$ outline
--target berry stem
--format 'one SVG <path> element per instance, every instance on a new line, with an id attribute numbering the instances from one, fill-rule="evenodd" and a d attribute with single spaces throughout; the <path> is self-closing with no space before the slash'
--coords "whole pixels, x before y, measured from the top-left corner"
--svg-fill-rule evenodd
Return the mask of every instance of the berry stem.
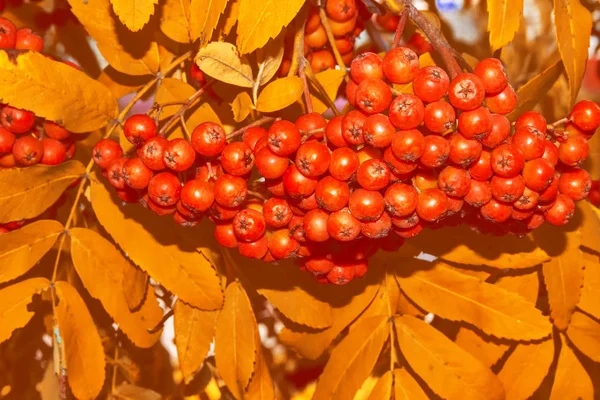
<path id="1" fill-rule="evenodd" d="M 247 125 L 227 135 L 227 137 L 226 137 L 228 141 L 236 137 L 241 135 L 246 132 L 249 128 L 260 126 L 270 122 L 274 120 L 274 118 L 272 117 L 264 117 Z"/>
<path id="2" fill-rule="evenodd" d="M 268 200 L 260 193 L 255 191 L 248 190 L 247 193 L 248 195 L 262 200 L 264 201 Z"/>
<path id="3" fill-rule="evenodd" d="M 381 52 L 388 51 L 388 44 L 382 37 L 379 31 L 371 20 L 367 20 L 365 27 L 368 34 L 378 51 Z"/>
<path id="4" fill-rule="evenodd" d="M 557 128 L 555 127 L 560 126 L 568 122 L 569 122 L 569 118 L 565 117 L 558 120 L 551 124 L 552 129 L 553 128 Z"/>
<path id="5" fill-rule="evenodd" d="M 332 110 L 336 116 L 342 115 L 337 108 L 333 100 L 329 96 L 326 90 L 314 74 L 307 62 L 307 64 L 305 69 L 306 75 L 308 79 L 317 89 L 327 104 Z"/>
<path id="6" fill-rule="evenodd" d="M 308 63 L 304 57 L 302 57 L 300 62 L 299 75 L 303 82 L 304 97 L 307 110 L 307 113 L 312 113 L 313 111 L 312 98 L 311 98 L 309 86 L 306 75 L 305 70 L 310 69 Z"/>
<path id="7" fill-rule="evenodd" d="M 345 64 L 337 47 L 335 43 L 335 38 L 330 26 L 326 13 L 324 9 L 320 7 L 319 10 L 319 14 L 321 22 L 324 28 L 332 51 L 337 64 L 340 68 L 345 74 L 345 79 L 347 82 L 349 78 L 346 72 L 346 68 Z"/>
<path id="8" fill-rule="evenodd" d="M 188 98 L 186 101 L 179 109 L 165 124 L 161 129 L 158 134 L 164 136 L 173 123 L 181 118 L 184 114 L 204 93 L 216 80 L 212 80 L 208 82 Z"/>
<path id="9" fill-rule="evenodd" d="M 392 45 L 392 49 L 398 47 L 400 41 L 405 27 L 408 16 L 408 10 L 407 8 L 403 8 L 399 15 L 399 20 L 398 24 L 393 41 Z"/>

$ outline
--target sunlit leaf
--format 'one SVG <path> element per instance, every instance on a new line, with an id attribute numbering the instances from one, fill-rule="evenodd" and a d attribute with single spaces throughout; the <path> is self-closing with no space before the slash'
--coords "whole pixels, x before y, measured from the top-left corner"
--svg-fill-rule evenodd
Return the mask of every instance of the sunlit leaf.
<path id="1" fill-rule="evenodd" d="M 56 291 L 60 300 L 56 310 L 55 316 L 57 320 L 66 357 L 66 366 L 69 385 L 77 399 L 95 399 L 101 391 L 105 377 L 105 358 L 103 346 L 97 329 L 85 303 L 75 288 L 63 281 L 55 282 Z"/>
<path id="2" fill-rule="evenodd" d="M 244 120 L 249 114 L 253 108 L 252 100 L 247 92 L 240 92 L 236 97 L 231 105 L 232 110 L 235 122 L 240 122 Z"/>
<path id="3" fill-rule="evenodd" d="M 192 40 L 200 39 L 199 47 L 203 47 L 211 38 L 213 31 L 217 25 L 219 18 L 224 11 L 227 4 L 228 0 L 191 0 L 190 5 L 190 16 L 191 36 Z"/>
<path id="4" fill-rule="evenodd" d="M 589 357 L 596 362 L 600 362 L 600 323 L 581 312 L 575 312 L 570 323 L 566 333 L 571 342 L 580 350 Z"/>
<path id="5" fill-rule="evenodd" d="M 356 324 L 347 336 L 335 347 L 323 372 L 320 376 L 313 399 L 352 399 L 354 394 L 359 388 L 361 384 L 370 374 L 378 358 L 382 348 L 390 333 L 390 324 L 389 319 L 383 316 L 376 316 L 364 320 Z"/>
<path id="6" fill-rule="evenodd" d="M 242 54 L 250 53 L 259 48 L 263 47 L 270 38 L 274 38 L 281 32 L 282 28 L 288 25 L 300 10 L 306 0 L 290 0 L 286 1 L 274 0 L 265 0 L 261 1 L 249 0 L 241 0 L 238 17 L 237 38 L 237 47 Z"/>
<path id="7" fill-rule="evenodd" d="M 124 275 L 122 285 L 126 303 L 131 311 L 137 311 L 146 299 L 146 294 L 148 293 L 149 279 L 147 273 L 138 268 L 135 267 L 131 268 L 124 269 Z"/>
<path id="8" fill-rule="evenodd" d="M 593 261 L 587 258 L 583 261 L 585 267 L 583 275 L 584 275 L 583 287 L 581 291 L 581 296 L 578 305 L 579 308 L 600 320 L 600 297 L 598 293 L 598 288 L 600 288 L 600 264 L 597 256 L 590 256 L 596 259 Z"/>
<path id="9" fill-rule="evenodd" d="M 288 77 L 280 78 L 270 83 L 263 89 L 258 97 L 256 108 L 258 111 L 265 112 L 272 112 L 284 109 L 298 100 L 302 96 L 304 85 L 301 78 L 294 76 L 290 76 Z"/>
<path id="10" fill-rule="evenodd" d="M 190 24 L 190 0 L 164 0 L 160 2 L 161 9 L 160 18 L 160 29 L 167 37 L 177 42 L 186 43 L 193 41 L 191 32 L 192 28 Z"/>
<path id="11" fill-rule="evenodd" d="M 75 268 L 84 285 L 92 297 L 99 300 L 107 312 L 136 346 L 146 348 L 153 346 L 159 339 L 161 331 L 151 333 L 147 332 L 156 326 L 162 317 L 163 313 L 157 302 L 153 290 L 148 291 L 148 298 L 138 312 L 131 312 L 122 290 L 125 277 L 125 270 L 136 269 L 129 261 L 124 258 L 114 245 L 97 233 L 89 229 L 79 228 L 70 229 L 71 244 L 71 254 Z"/>
<path id="12" fill-rule="evenodd" d="M 265 358 L 263 349 L 259 347 L 256 359 L 255 369 L 246 393 L 244 396 L 245 399 L 252 400 L 275 399 L 274 383 Z"/>
<path id="13" fill-rule="evenodd" d="M 90 78 L 83 72 L 79 71 L 68 65 L 48 58 L 40 53 L 34 52 L 19 53 L 15 56 L 5 51 L 0 51 L 0 100 L 15 107 L 32 111 L 37 115 L 56 122 L 73 132 L 80 133 L 90 131 L 104 127 L 109 121 L 117 116 L 118 108 L 116 100 L 105 86 Z"/>
<path id="14" fill-rule="evenodd" d="M 258 49 L 256 53 L 258 64 L 258 74 L 255 80 L 261 86 L 267 83 L 275 75 L 281 64 L 283 58 L 285 45 L 283 35 L 279 35 L 274 39 L 270 40 L 264 48 Z"/>
<path id="15" fill-rule="evenodd" d="M 527 300 L 535 304 L 538 298 L 540 281 L 539 278 L 538 271 L 524 275 L 508 276 L 501 277 L 495 284 L 497 286 L 520 295 Z"/>
<path id="16" fill-rule="evenodd" d="M 61 233 L 64 231 L 63 225 L 56 221 L 46 220 L 42 220 L 28 224 L 17 230 L 4 234 L 0 236 L 0 283 L 8 282 L 22 275 L 31 269 L 52 247 Z"/>
<path id="17" fill-rule="evenodd" d="M 582 216 L 581 235 L 581 245 L 595 251 L 595 252 L 600 254 L 600 241 L 597 239 L 600 234 L 600 209 L 592 206 L 587 202 L 579 202 L 577 212 L 581 211 Z"/>
<path id="18" fill-rule="evenodd" d="M 221 40 L 229 34 L 237 22 L 241 0 L 229 0 L 226 8 L 222 16 L 219 21 L 219 25 L 216 31 L 220 33 L 218 40 Z"/>
<path id="19" fill-rule="evenodd" d="M 105 85 L 111 92 L 116 100 L 128 94 L 136 92 L 150 80 L 151 76 L 138 76 L 125 74 L 118 71 L 109 65 L 103 69 L 97 80 Z"/>
<path id="20" fill-rule="evenodd" d="M 324 88 L 329 98 L 333 101 L 335 100 L 340 86 L 344 80 L 345 75 L 344 71 L 333 69 L 329 69 L 324 71 L 320 72 L 315 75 L 318 80 Z M 323 113 L 329 108 L 322 96 L 313 85 L 311 88 L 311 96 L 313 107 L 313 111 L 317 113 Z"/>
<path id="21" fill-rule="evenodd" d="M 139 31 L 150 19 L 155 10 L 155 6 L 158 2 L 158 0 L 111 0 L 115 14 L 116 14 L 121 22 L 131 31 Z"/>
<path id="22" fill-rule="evenodd" d="M 399 316 L 394 318 L 398 339 L 398 344 L 402 353 L 411 367 L 425 382 L 434 392 L 444 398 L 455 399 L 505 399 L 504 390 L 502 384 L 494 374 L 482 365 L 471 355 L 456 345 L 449 339 L 430 325 L 419 319 L 409 316 Z"/>
<path id="23" fill-rule="evenodd" d="M 118 399 L 127 400 L 159 400 L 163 398 L 160 394 L 149 389 L 134 385 L 124 382 L 115 388 L 114 394 Z"/>
<path id="24" fill-rule="evenodd" d="M 30 303 L 33 295 L 46 289 L 50 286 L 50 282 L 45 278 L 32 278 L 6 287 L 0 290 L 0 344 L 8 339 L 16 329 L 24 327 L 30 320 L 35 314 L 27 309 Z"/>
<path id="25" fill-rule="evenodd" d="M 69 161 L 55 166 L 38 165 L 26 168 L 14 168 L 0 171 L 0 223 L 15 221 L 37 217 L 56 202 L 69 185 L 81 177 L 85 173 L 85 168 L 79 161 Z"/>
<path id="26" fill-rule="evenodd" d="M 368 400 L 390 399 L 392 392 L 392 387 L 394 378 L 391 371 L 386 371 L 384 375 L 380 377 L 376 384 L 373 388 L 369 396 Z"/>
<path id="27" fill-rule="evenodd" d="M 509 348 L 508 344 L 490 340 L 490 337 L 484 337 L 472 329 L 462 326 L 461 325 L 454 341 L 456 344 L 468 352 L 482 363 L 486 367 L 490 368 L 499 361 Z"/>
<path id="28" fill-rule="evenodd" d="M 561 334 L 560 336 L 562 344 L 555 375 L 550 396 L 550 400 L 576 399 L 594 399 L 594 386 L 590 377 L 585 369 L 567 342 L 566 338 Z"/>
<path id="29" fill-rule="evenodd" d="M 522 18 L 523 4 L 523 0 L 487 0 L 488 20 L 489 41 L 493 51 L 497 50 L 512 41 L 516 32 L 519 30 L 519 26 Z"/>
<path id="30" fill-rule="evenodd" d="M 159 67 L 159 57 L 157 44 L 153 41 L 154 32 L 150 25 L 138 32 L 131 32 L 118 28 L 117 22 L 113 16 L 109 0 L 69 0 L 71 10 L 96 42 L 101 53 L 111 66 L 121 72 L 133 75 L 140 75 L 155 74 Z"/>
<path id="31" fill-rule="evenodd" d="M 253 77 L 252 70 L 245 57 L 240 57 L 237 50 L 233 44 L 224 42 L 212 42 L 200 50 L 196 56 L 195 60 L 200 69 L 205 73 L 215 79 L 234 85 L 244 87 L 252 87 L 253 83 Z"/>
<path id="32" fill-rule="evenodd" d="M 394 369 L 394 386 L 395 400 L 425 400 L 429 398 L 415 378 L 404 368 Z"/>

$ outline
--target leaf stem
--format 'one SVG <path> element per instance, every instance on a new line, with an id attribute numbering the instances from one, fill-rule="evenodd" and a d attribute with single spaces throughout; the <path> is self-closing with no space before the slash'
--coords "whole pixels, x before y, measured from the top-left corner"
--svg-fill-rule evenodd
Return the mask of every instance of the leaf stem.
<path id="1" fill-rule="evenodd" d="M 565 117 L 558 120 L 551 124 L 550 124 L 552 128 L 555 128 L 566 123 L 570 121 L 569 118 Z"/>
<path id="2" fill-rule="evenodd" d="M 272 117 L 262 117 L 262 118 L 247 125 L 227 135 L 227 139 L 229 142 L 229 140 L 241 135 L 246 132 L 249 128 L 260 126 L 270 122 L 274 120 L 274 118 Z"/>
<path id="3" fill-rule="evenodd" d="M 118 364 L 118 355 L 119 353 L 118 340 L 115 345 L 114 359 L 112 379 L 111 386 L 111 393 L 114 393 L 116 389 L 116 383 Z"/>
<path id="4" fill-rule="evenodd" d="M 308 63 L 304 57 L 302 57 L 300 63 L 299 69 L 298 71 L 299 75 L 303 82 L 303 89 L 305 102 L 308 114 L 313 112 L 313 107 L 312 100 L 306 74 L 304 69 L 310 69 Z"/>
<path id="5" fill-rule="evenodd" d="M 173 123 L 181 118 L 184 114 L 204 93 L 216 80 L 212 80 L 208 82 L 189 97 L 176 113 L 171 116 L 171 117 L 160 130 L 158 134 L 164 136 L 169 128 L 173 125 Z"/>
<path id="6" fill-rule="evenodd" d="M 408 10 L 407 8 L 403 8 L 399 15 L 399 20 L 398 24 L 393 41 L 392 45 L 392 49 L 398 47 L 400 41 L 405 27 L 408 16 Z"/>
<path id="7" fill-rule="evenodd" d="M 319 7 L 319 14 L 322 26 L 324 27 L 330 46 L 337 64 L 340 68 L 345 74 L 345 79 L 347 82 L 349 78 L 346 72 L 346 66 L 338 49 L 335 43 L 335 38 L 328 20 L 325 10 L 321 7 Z"/>

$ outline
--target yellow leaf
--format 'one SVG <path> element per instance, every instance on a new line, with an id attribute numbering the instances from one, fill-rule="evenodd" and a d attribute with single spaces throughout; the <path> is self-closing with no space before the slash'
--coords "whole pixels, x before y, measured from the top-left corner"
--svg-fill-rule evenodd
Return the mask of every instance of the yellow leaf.
<path id="1" fill-rule="evenodd" d="M 263 350 L 259 347 L 256 360 L 255 370 L 244 398 L 250 400 L 276 399 L 273 382 L 267 362 L 265 359 Z"/>
<path id="2" fill-rule="evenodd" d="M 546 340 L 540 343 L 519 344 L 507 359 L 497 377 L 504 383 L 507 399 L 522 400 L 529 399 L 532 394 L 536 391 L 548 373 L 554 357 L 554 344 L 553 340 Z"/>
<path id="3" fill-rule="evenodd" d="M 502 48 L 513 40 L 515 34 L 519 29 L 523 11 L 523 0 L 487 0 L 488 20 L 489 41 L 493 51 Z"/>
<path id="4" fill-rule="evenodd" d="M 579 399 L 584 400 L 590 400 L 594 399 L 594 386 L 590 377 L 585 369 L 566 341 L 565 337 L 561 334 L 560 336 L 562 344 L 559 357 L 552 389 L 549 400 Z"/>
<path id="5" fill-rule="evenodd" d="M 596 362 L 600 362 L 600 323 L 581 312 L 575 312 L 570 323 L 566 333 L 571 342 L 586 355 Z"/>
<path id="6" fill-rule="evenodd" d="M 478 64 L 480 60 L 472 55 L 464 52 L 461 54 L 462 56 L 472 68 L 475 68 L 477 64 Z"/>
<path id="7" fill-rule="evenodd" d="M 130 32 L 119 28 L 111 11 L 110 0 L 69 0 L 71 10 L 83 25 L 88 33 L 96 42 L 101 53 L 111 66 L 121 72 L 132 75 L 138 75 L 157 74 L 159 67 L 159 57 L 157 44 L 153 41 L 154 31 L 150 26 L 138 32 Z"/>
<path id="8" fill-rule="evenodd" d="M 431 55 L 429 52 L 428 52 L 421 54 L 419 57 L 419 62 L 420 68 L 423 68 L 429 66 L 435 66 L 436 64 Z M 439 25 L 439 19 L 437 19 L 438 21 L 438 27 Z M 430 13 L 434 16 L 436 14 Z"/>
<path id="9" fill-rule="evenodd" d="M 352 399 L 355 392 L 359 389 L 361 384 L 370 374 L 381 352 L 383 346 L 389 337 L 390 327 L 388 318 L 383 316 L 375 316 L 356 323 L 350 332 L 333 350 L 325 368 L 319 378 L 313 399 Z"/>
<path id="10" fill-rule="evenodd" d="M 253 108 L 252 100 L 247 92 L 240 92 L 236 97 L 231 105 L 234 118 L 235 122 L 240 122 L 244 120 L 248 116 L 250 112 Z"/>
<path id="11" fill-rule="evenodd" d="M 143 28 L 150 19 L 154 12 L 155 6 L 158 2 L 158 0 L 110 0 L 113 6 L 113 10 L 123 24 L 131 31 L 137 32 Z"/>
<path id="12" fill-rule="evenodd" d="M 137 311 L 146 299 L 146 295 L 149 288 L 148 285 L 148 274 L 138 268 L 135 267 L 131 268 L 124 269 L 124 274 L 122 288 L 128 308 L 132 311 Z"/>
<path id="13" fill-rule="evenodd" d="M 31 301 L 34 294 L 39 293 L 50 286 L 50 282 L 45 278 L 34 278 L 25 280 L 6 287 L 0 290 L 0 344 L 8 339 L 16 329 L 24 327 L 30 320 L 33 317 L 34 313 L 28 310 L 28 306 Z"/>
<path id="14" fill-rule="evenodd" d="M 223 297 L 218 276 L 208 260 L 201 254 L 193 250 L 195 243 L 208 233 L 194 228 L 185 228 L 173 223 L 165 230 L 165 220 L 136 204 L 123 208 L 99 180 L 95 174 L 91 183 L 92 206 L 99 221 L 115 241 L 133 262 L 185 302 L 202 309 L 213 310 L 222 307 Z"/>
<path id="15" fill-rule="evenodd" d="M 241 0 L 238 17 L 237 40 L 237 47 L 242 54 L 250 53 L 259 48 L 263 47 L 269 39 L 277 36 L 281 31 L 283 27 L 287 26 L 298 13 L 306 0 L 290 0 L 286 1 L 274 0 L 264 0 L 260 1 L 250 0 Z"/>
<path id="16" fill-rule="evenodd" d="M 124 382 L 117 387 L 114 391 L 114 397 L 123 400 L 161 400 L 163 397 L 159 394 L 149 389 L 138 386 L 136 386 L 126 382 Z"/>
<path id="17" fill-rule="evenodd" d="M 63 225 L 56 221 L 46 220 L 42 220 L 28 224 L 17 230 L 4 234 L 0 236 L 0 283 L 4 283 L 14 279 L 24 274 L 32 268 L 52 247 L 64 229 Z"/>
<path id="18" fill-rule="evenodd" d="M 579 308 L 600 320 L 600 297 L 598 294 L 598 288 L 600 288 L 600 265 L 598 262 L 598 255 L 590 256 L 596 259 L 593 261 L 588 258 L 584 259 L 584 277 L 583 286 L 580 299 L 578 305 Z"/>
<path id="19" fill-rule="evenodd" d="M 400 368 L 398 369 L 394 369 L 394 386 L 395 400 L 425 400 L 429 398 L 420 385 L 410 373 L 404 368 Z"/>
<path id="20" fill-rule="evenodd" d="M 223 13 L 227 4 L 228 0 L 191 0 L 190 7 L 190 16 L 191 36 L 192 40 L 200 39 L 199 48 L 203 47 L 206 43 L 210 41 L 213 32 L 219 20 L 220 15 Z"/>
<path id="21" fill-rule="evenodd" d="M 164 78 L 157 91 L 155 98 L 155 102 L 159 104 L 164 104 L 174 102 L 184 102 L 197 91 L 188 84 L 178 79 L 172 78 Z M 189 131 L 193 131 L 193 129 L 201 123 L 207 121 L 221 123 L 218 116 L 213 109 L 209 101 L 202 101 L 191 107 L 186 114 L 186 125 Z M 179 110 L 180 105 L 173 105 L 164 107 L 160 118 L 161 122 L 165 121 Z M 183 137 L 183 131 L 179 124 L 175 124 L 166 134 L 170 137 Z"/>
<path id="22" fill-rule="evenodd" d="M 230 284 L 225 291 L 225 303 L 216 321 L 215 354 L 217 368 L 223 380 L 236 398 L 241 398 L 247 386 L 254 371 L 257 349 L 258 334 L 256 321 L 249 298 L 240 283 L 236 281 Z"/>
<path id="23" fill-rule="evenodd" d="M 559 51 L 567 74 L 570 92 L 570 105 L 573 106 L 577 97 L 585 71 L 588 55 L 588 50 L 590 42 L 590 33 L 592 29 L 592 17 L 590 12 L 581 4 L 579 0 L 554 0 L 554 13 L 556 33 Z"/>
<path id="24" fill-rule="evenodd" d="M 535 304 L 538 298 L 540 278 L 537 271 L 525 275 L 509 276 L 502 277 L 494 284 L 497 286 L 514 293 L 517 293 L 530 302 Z"/>
<path id="25" fill-rule="evenodd" d="M 371 302 L 380 288 L 381 277 L 373 271 L 369 271 L 365 278 L 360 280 L 355 280 L 349 284 L 338 288 L 334 291 L 330 291 L 322 298 L 331 305 L 331 312 L 332 326 L 322 331 L 314 333 L 308 332 L 304 329 L 294 330 L 294 327 L 287 327 L 280 333 L 279 338 L 284 344 L 293 348 L 304 357 L 315 360 L 320 357 L 327 348 L 343 329 L 347 327 Z"/>
<path id="26" fill-rule="evenodd" d="M 517 93 L 518 103 L 516 109 L 507 116 L 512 121 L 516 120 L 524 112 L 532 109 L 552 87 L 561 75 L 564 69 L 563 64 L 559 58 L 550 65 L 518 89 Z"/>
<path id="27" fill-rule="evenodd" d="M 88 77 L 84 72 L 76 70 L 70 66 L 60 62 L 52 60 L 40 53 L 34 52 L 19 53 L 14 59 L 5 51 L 0 51 L 0 98 L 3 102 L 15 107 L 32 111 L 38 116 L 57 122 L 70 131 L 78 133 L 87 132 L 104 127 L 109 121 L 118 115 L 118 106 L 116 100 L 105 86 Z"/>
<path id="28" fill-rule="evenodd" d="M 174 307 L 174 321 L 175 341 L 180 367 L 184 378 L 188 381 L 201 366 L 206 357 L 215 332 L 215 324 L 218 312 L 216 311 L 204 311 L 193 307 L 179 300 Z"/>
<path id="29" fill-rule="evenodd" d="M 68 186 L 81 177 L 85 173 L 85 168 L 79 161 L 68 161 L 57 166 L 38 165 L 26 168 L 16 168 L 0 171 L 0 223 L 33 218 L 38 216 L 55 203 Z"/>
<path id="30" fill-rule="evenodd" d="M 74 228 L 69 231 L 71 240 L 71 254 L 75 268 L 84 285 L 92 297 L 99 300 L 106 311 L 119 326 L 125 335 L 138 347 L 147 348 L 152 346 L 159 340 L 161 332 L 149 333 L 148 331 L 156 326 L 163 316 L 162 310 L 158 305 L 153 289 L 148 290 L 148 298 L 138 312 L 131 312 L 122 290 L 125 277 L 125 271 L 135 269 L 123 256 L 114 245 L 94 231 L 82 228 Z"/>
<path id="31" fill-rule="evenodd" d="M 594 207 L 588 202 L 579 202 L 579 206 L 578 209 L 581 210 L 582 219 L 581 232 L 581 245 L 598 253 L 600 253 L 600 242 L 597 237 L 600 236 L 600 209 Z"/>
<path id="32" fill-rule="evenodd" d="M 572 314 L 576 306 L 579 301 L 582 289 L 584 274 L 584 262 L 582 259 L 582 253 L 579 247 L 581 241 L 580 234 L 576 232 L 567 234 L 567 243 L 566 248 L 562 254 L 553 258 L 549 261 L 543 264 L 542 270 L 550 307 L 551 315 L 554 324 L 558 329 L 563 330 L 567 328 Z"/>
<path id="33" fill-rule="evenodd" d="M 513 269 L 530 268 L 550 259 L 550 257 L 533 239 L 531 235 L 519 238 L 513 235 L 498 236 L 482 235 L 474 232 L 466 226 L 444 228 L 429 231 L 410 240 L 416 248 L 426 248 L 428 253 L 452 262 L 479 266 L 484 265 L 489 267 L 505 269 Z"/>
<path id="34" fill-rule="evenodd" d="M 119 72 L 108 64 L 101 73 L 97 80 L 105 85 L 113 95 L 114 98 L 118 99 L 128 94 L 136 92 L 150 80 L 150 76 L 139 76 L 129 75 Z"/>
<path id="35" fill-rule="evenodd" d="M 498 399 L 504 399 L 504 390 L 500 381 L 492 372 L 479 363 L 479 361 L 456 345 L 449 339 L 430 325 L 419 319 L 409 316 L 397 316 L 395 322 L 399 347 L 407 361 L 412 368 L 436 394 L 447 399 L 462 399 L 466 400 L 477 399 L 487 400 Z"/>
<path id="36" fill-rule="evenodd" d="M 75 288 L 63 281 L 55 282 L 56 291 L 60 300 L 56 310 L 55 316 L 57 320 L 66 357 L 66 369 L 69 385 L 77 399 L 95 399 L 101 391 L 105 377 L 105 356 L 100 336 L 85 303 Z"/>
<path id="37" fill-rule="evenodd" d="M 440 263 L 435 263 L 434 267 L 428 270 L 417 270 L 407 277 L 398 276 L 400 286 L 407 296 L 425 309 L 443 318 L 455 321 L 464 321 L 477 327 L 487 334 L 500 338 L 505 338 L 515 340 L 529 340 L 540 339 L 549 335 L 552 327 L 549 321 L 534 305 L 518 295 L 491 284 L 483 282 L 478 279 L 457 272 Z M 428 268 L 427 262 L 415 260 L 411 265 L 417 268 Z M 402 270 L 406 270 L 408 266 L 403 264 Z"/>
<path id="38" fill-rule="evenodd" d="M 219 21 L 219 28 L 216 30 L 220 33 L 219 40 L 221 40 L 229 34 L 234 26 L 237 22 L 241 0 L 229 0 L 223 16 Z"/>
<path id="39" fill-rule="evenodd" d="M 160 30 L 169 38 L 177 42 L 184 43 L 193 42 L 190 21 L 190 0 L 161 0 L 160 26 Z"/>
<path id="40" fill-rule="evenodd" d="M 373 388 L 367 400 L 373 400 L 390 399 L 392 392 L 393 376 L 391 371 L 386 371 L 384 375 L 380 378 L 378 380 L 376 384 Z"/>
<path id="41" fill-rule="evenodd" d="M 280 34 L 274 39 L 269 40 L 266 46 L 257 50 L 256 54 L 258 65 L 258 74 L 255 80 L 261 86 L 267 83 L 277 72 L 281 64 L 283 58 L 285 46 L 284 41 L 284 35 Z"/>
<path id="42" fill-rule="evenodd" d="M 344 79 L 345 75 L 344 71 L 333 69 L 328 69 L 328 70 L 320 72 L 315 75 L 317 79 L 325 89 L 328 96 L 331 100 L 335 101 L 340 86 Z M 313 105 L 313 111 L 320 114 L 325 112 L 329 108 L 326 104 L 321 94 L 317 92 L 316 88 L 313 87 L 311 97 Z"/>
<path id="43" fill-rule="evenodd" d="M 237 50 L 233 44 L 224 42 L 211 42 L 197 53 L 195 61 L 202 71 L 213 78 L 233 85 L 244 87 L 252 87 L 253 83 L 253 77 L 252 70 L 245 57 L 240 57 Z"/>
<path id="44" fill-rule="evenodd" d="M 490 368 L 498 362 L 509 348 L 509 345 L 505 343 L 499 343 L 483 337 L 472 329 L 461 326 L 454 341 L 460 347 L 468 352 L 482 363 L 486 367 Z"/>
<path id="45" fill-rule="evenodd" d="M 287 107 L 297 101 L 302 96 L 304 85 L 301 78 L 294 76 L 290 76 L 275 80 L 266 86 L 261 92 L 257 100 L 256 109 L 261 112 L 271 112 L 278 111 Z"/>

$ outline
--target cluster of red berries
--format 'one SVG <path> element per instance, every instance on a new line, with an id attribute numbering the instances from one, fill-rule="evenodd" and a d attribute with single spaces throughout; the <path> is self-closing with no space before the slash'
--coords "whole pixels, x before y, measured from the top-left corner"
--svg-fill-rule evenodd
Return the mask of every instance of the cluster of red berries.
<path id="1" fill-rule="evenodd" d="M 76 145 L 72 138 L 71 133 L 61 126 L 53 122 L 36 118 L 35 113 L 5 105 L 0 105 L 0 169 L 18 166 L 25 167 L 35 165 L 39 163 L 47 165 L 57 165 L 73 157 L 76 149 Z M 28 29 L 17 29 L 12 22 L 0 17 L 0 49 L 30 50 L 39 52 L 43 49 L 44 41 L 40 36 Z M 75 67 L 72 63 L 67 63 Z"/>
<path id="2" fill-rule="evenodd" d="M 495 59 L 482 60 L 473 73 L 460 73 L 451 81 L 444 70 L 435 66 L 420 68 L 417 55 L 409 48 L 395 48 L 382 59 L 372 52 L 357 56 L 350 66 L 351 80 L 347 88 L 348 100 L 356 109 L 327 121 L 316 112 L 301 116 L 295 122 L 277 120 L 267 129 L 253 126 L 243 131 L 242 140 L 237 141 L 217 124 L 208 121 L 195 128 L 189 141 L 184 139 L 168 140 L 159 135 L 155 120 L 144 114 L 130 116 L 124 124 L 125 137 L 137 148 L 135 157 L 125 158 L 118 142 L 107 139 L 96 144 L 92 156 L 124 202 L 139 202 L 160 215 L 171 215 L 181 225 L 192 226 L 205 216 L 215 222 L 215 236 L 222 247 L 235 248 L 244 256 L 269 261 L 292 257 L 300 258 L 301 268 L 313 272 L 321 282 L 343 284 L 366 273 L 369 256 L 379 249 L 394 251 L 407 239 L 416 235 L 425 227 L 438 227 L 444 224 L 467 222 L 483 230 L 486 224 L 502 227 L 501 232 L 525 233 L 547 221 L 558 226 L 568 222 L 574 212 L 574 200 L 584 199 L 590 191 L 590 174 L 578 167 L 588 154 L 587 140 L 600 124 L 600 106 L 586 100 L 576 104 L 562 133 L 548 127 L 542 115 L 531 111 L 520 116 L 513 129 L 505 115 L 516 107 L 516 94 L 508 82 L 502 63 Z M 412 82 L 414 93 L 393 95 L 389 84 L 401 84 Z"/>

